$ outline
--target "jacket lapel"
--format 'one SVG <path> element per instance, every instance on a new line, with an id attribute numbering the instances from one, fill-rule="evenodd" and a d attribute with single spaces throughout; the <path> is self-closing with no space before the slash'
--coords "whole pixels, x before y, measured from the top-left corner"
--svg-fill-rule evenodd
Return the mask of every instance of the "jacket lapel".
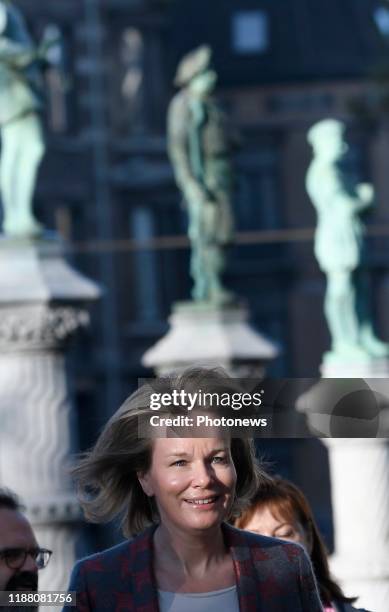
<path id="1" fill-rule="evenodd" d="M 258 580 L 255 573 L 253 561 L 250 548 L 245 540 L 244 532 L 237 530 L 226 524 L 222 525 L 225 543 L 230 550 L 233 562 L 236 580 L 240 612 L 260 612 L 264 610 L 261 600 L 260 590 L 258 587 Z"/>
<path id="2" fill-rule="evenodd" d="M 152 539 L 156 526 L 152 526 L 135 539 L 131 544 L 132 554 L 131 565 L 133 569 L 133 581 L 134 609 L 138 612 L 159 612 L 158 599 L 157 591 L 154 576 L 152 558 Z"/>

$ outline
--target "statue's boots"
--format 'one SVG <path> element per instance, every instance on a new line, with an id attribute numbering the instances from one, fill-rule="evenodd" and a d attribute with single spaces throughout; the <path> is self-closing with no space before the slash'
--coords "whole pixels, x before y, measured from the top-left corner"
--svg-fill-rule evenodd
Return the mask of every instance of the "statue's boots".
<path id="1" fill-rule="evenodd" d="M 376 337 L 370 325 L 363 327 L 360 336 L 360 343 L 363 348 L 373 357 L 380 358 L 384 358 L 389 356 L 389 344 L 382 341 Z"/>
<path id="2" fill-rule="evenodd" d="M 332 357 L 338 357 L 338 358 L 352 362 L 368 362 L 371 360 L 371 356 L 368 351 L 361 346 L 357 344 L 342 342 L 340 343 L 336 343 L 328 355 Z"/>
<path id="3" fill-rule="evenodd" d="M 3 229 L 4 233 L 10 236 L 17 237 L 32 237 L 39 236 L 43 231 L 43 227 L 33 216 L 27 216 L 22 218 L 15 218 L 7 219 L 3 225 Z"/>

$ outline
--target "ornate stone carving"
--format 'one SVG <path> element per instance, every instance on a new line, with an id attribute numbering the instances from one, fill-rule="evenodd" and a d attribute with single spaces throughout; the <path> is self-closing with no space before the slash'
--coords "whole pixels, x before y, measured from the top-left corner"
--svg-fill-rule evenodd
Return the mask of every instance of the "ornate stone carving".
<path id="1" fill-rule="evenodd" d="M 3 310 L 0 322 L 0 344 L 1 350 L 37 349 L 44 348 L 54 348 L 64 343 L 80 329 L 89 325 L 89 314 L 86 310 L 79 308 L 64 306 L 55 308 L 40 307 Z"/>
<path id="2" fill-rule="evenodd" d="M 74 493 L 68 492 L 64 494 L 51 494 L 49 499 L 43 498 L 43 495 L 39 498 L 31 499 L 26 500 L 26 505 L 30 521 L 35 525 L 42 525 L 49 524 L 57 525 L 63 523 L 69 523 L 82 520 L 82 515 L 80 505 Z"/>

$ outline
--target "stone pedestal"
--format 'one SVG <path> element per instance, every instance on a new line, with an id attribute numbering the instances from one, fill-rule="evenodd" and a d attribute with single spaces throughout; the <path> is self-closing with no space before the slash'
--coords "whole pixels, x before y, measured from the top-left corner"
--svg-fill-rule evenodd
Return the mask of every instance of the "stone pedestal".
<path id="1" fill-rule="evenodd" d="M 335 543 L 335 551 L 330 561 L 332 573 L 339 581 L 347 596 L 359 596 L 356 606 L 376 612 L 387 612 L 389 599 L 389 439 L 389 362 L 384 359 L 350 363 L 325 359 L 321 371 L 324 379 L 299 400 L 299 409 L 305 412 L 312 431 L 317 435 L 323 436 L 323 442 L 328 449 L 330 470 Z M 339 379 L 332 382 L 326 378 Z M 331 437 L 344 435 L 349 437 Z"/>
<path id="2" fill-rule="evenodd" d="M 88 325 L 89 317 L 85 307 L 85 302 L 98 298 L 100 293 L 96 284 L 83 277 L 65 262 L 62 242 L 54 235 L 38 240 L 22 240 L 0 239 L 0 420 L 2 425 L 0 433 L 0 484 L 12 489 L 21 497 L 41 546 L 52 549 L 54 553 L 48 568 L 40 574 L 40 590 L 58 590 L 66 588 L 70 571 L 75 559 L 75 544 L 79 534 L 80 512 L 68 471 L 72 454 L 78 450 L 71 388 L 66 370 L 65 355 L 68 341 L 82 327 Z"/>
<path id="3" fill-rule="evenodd" d="M 157 375 L 163 375 L 174 370 L 179 371 L 191 366 L 222 366 L 234 376 L 260 378 L 264 376 L 266 365 L 279 354 L 279 348 L 271 341 L 256 331 L 248 324 L 248 309 L 242 304 L 218 306 L 206 303 L 187 302 L 175 305 L 169 321 L 170 327 L 168 333 L 143 355 L 142 364 L 154 369 Z"/>
<path id="4" fill-rule="evenodd" d="M 380 358 L 368 359 L 365 361 L 356 360 L 354 361 L 331 357 L 332 358 L 324 359 L 320 367 L 320 371 L 323 378 L 384 378 L 389 376 L 389 361 L 385 358 Z"/>
<path id="5" fill-rule="evenodd" d="M 346 594 L 359 596 L 356 606 L 376 612 L 384 612 L 388 611 L 389 593 L 389 440 L 384 438 L 374 439 L 333 439 L 324 440 L 329 452 L 335 539 L 335 552 L 331 559 L 331 570 L 334 576 L 339 579 Z"/>

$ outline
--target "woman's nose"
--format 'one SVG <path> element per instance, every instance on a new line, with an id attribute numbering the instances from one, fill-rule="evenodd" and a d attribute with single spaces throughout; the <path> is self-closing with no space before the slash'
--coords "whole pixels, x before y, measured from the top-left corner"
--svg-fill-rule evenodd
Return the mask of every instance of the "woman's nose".
<path id="1" fill-rule="evenodd" d="M 193 476 L 194 484 L 198 486 L 204 487 L 209 484 L 212 479 L 212 467 L 207 464 L 203 462 L 198 462 L 194 468 L 194 472 Z"/>

